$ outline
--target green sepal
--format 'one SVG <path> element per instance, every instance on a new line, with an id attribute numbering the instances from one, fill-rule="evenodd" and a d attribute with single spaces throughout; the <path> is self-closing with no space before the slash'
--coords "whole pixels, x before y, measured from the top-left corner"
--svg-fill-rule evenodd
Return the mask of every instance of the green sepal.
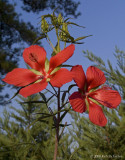
<path id="1" fill-rule="evenodd" d="M 42 73 L 34 69 L 28 69 L 37 75 L 42 75 Z"/>
<path id="2" fill-rule="evenodd" d="M 85 97 L 86 108 L 87 106 L 87 110 L 89 113 L 89 103 L 87 99 Z"/>
<path id="3" fill-rule="evenodd" d="M 49 61 L 46 57 L 45 64 L 45 68 L 46 74 L 48 72 L 49 68 Z"/>
<path id="4" fill-rule="evenodd" d="M 96 87 L 89 90 L 91 91 L 87 92 L 90 93 L 95 91 L 100 87 Z"/>
<path id="5" fill-rule="evenodd" d="M 89 98 L 90 100 L 96 104 L 100 106 L 101 104 L 97 101 L 94 99 L 90 97 Z"/>
<path id="6" fill-rule="evenodd" d="M 57 67 L 49 74 L 51 75 L 58 71 L 61 67 Z"/>

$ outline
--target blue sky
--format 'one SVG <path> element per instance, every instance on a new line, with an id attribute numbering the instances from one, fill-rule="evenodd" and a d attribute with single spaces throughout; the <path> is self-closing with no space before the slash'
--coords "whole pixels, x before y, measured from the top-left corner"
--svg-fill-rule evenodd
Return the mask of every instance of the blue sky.
<path id="1" fill-rule="evenodd" d="M 74 27 L 69 29 L 70 33 L 75 37 L 77 37 L 85 35 L 94 35 L 91 37 L 87 38 L 84 40 L 85 44 L 80 45 L 76 45 L 76 48 L 74 56 L 68 61 L 71 65 L 82 64 L 85 70 L 89 65 L 93 64 L 87 60 L 87 59 L 83 57 L 82 50 L 87 50 L 92 51 L 95 55 L 100 56 L 105 62 L 108 58 L 114 65 L 115 67 L 116 63 L 113 53 L 115 49 L 115 45 L 116 45 L 121 49 L 125 50 L 125 8 L 124 10 L 125 5 L 125 1 L 123 0 L 118 1 L 118 0 L 87 0 L 80 0 L 80 4 L 78 8 L 78 9 L 81 13 L 81 15 L 77 19 L 73 19 L 72 21 L 78 24 L 86 27 L 85 29 L 77 28 L 79 27 Z M 31 13 L 22 12 L 22 16 L 21 18 L 26 21 L 30 21 L 33 25 L 38 27 L 41 24 L 38 24 L 40 20 L 38 17 L 42 16 L 41 15 L 50 13 L 53 11 L 45 11 L 43 12 L 42 12 L 38 15 Z M 52 52 L 51 47 L 49 47 L 47 43 L 48 42 L 43 41 L 43 45 L 49 56 Z M 20 3 L 18 0 L 17 11 L 21 11 L 20 7 Z M 20 68 L 23 64 L 23 60 L 21 57 L 21 61 Z M 53 34 L 50 37 L 52 41 L 54 41 Z"/>
<path id="2" fill-rule="evenodd" d="M 70 28 L 70 33 L 77 38 L 77 37 L 87 35 L 94 35 L 91 37 L 87 38 L 84 40 L 85 44 L 80 45 L 76 45 L 76 47 L 74 55 L 69 59 L 67 63 L 69 63 L 73 65 L 81 64 L 85 70 L 91 65 L 93 64 L 93 63 L 86 59 L 83 55 L 82 50 L 87 50 L 92 51 L 95 55 L 99 56 L 106 62 L 107 59 L 109 59 L 115 67 L 116 63 L 115 59 L 113 55 L 113 54 L 115 47 L 116 44 L 120 49 L 125 50 L 125 0 L 119 0 L 121 1 L 115 0 L 80 0 L 81 4 L 79 5 L 78 9 L 81 13 L 81 15 L 77 19 L 73 19 L 72 21 L 78 24 L 87 27 L 84 29 L 76 27 Z M 39 26 L 38 24 L 40 20 L 41 19 L 37 19 L 43 14 L 47 14 L 53 12 L 51 11 L 46 11 L 42 12 L 38 15 L 31 13 L 22 12 L 22 14 L 21 18 L 26 21 L 30 21 L 34 26 Z M 43 45 L 48 55 L 50 55 L 52 51 L 51 47 L 48 46 L 47 42 L 43 41 Z M 21 68 L 25 67 L 25 65 L 22 56 L 20 59 L 20 66 Z M 18 3 L 17 6 L 16 10 L 20 12 L 21 12 L 20 5 L 20 1 L 16 2 Z M 51 40 L 54 41 L 53 35 L 50 36 Z M 12 95 L 13 95 L 15 91 L 11 90 Z M 15 101 L 13 98 L 13 102 Z M 7 89 L 6 92 L 8 92 Z"/>

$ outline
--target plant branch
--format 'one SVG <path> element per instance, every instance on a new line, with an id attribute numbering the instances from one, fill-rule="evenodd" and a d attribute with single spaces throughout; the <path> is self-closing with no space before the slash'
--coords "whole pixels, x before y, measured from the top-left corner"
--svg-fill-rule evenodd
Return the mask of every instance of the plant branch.
<path id="1" fill-rule="evenodd" d="M 57 92 L 53 86 L 52 86 L 50 82 L 49 83 L 53 89 L 55 93 L 55 94 L 57 98 Z"/>
<path id="2" fill-rule="evenodd" d="M 57 102 L 58 108 L 57 120 L 56 131 L 55 143 L 55 147 L 54 156 L 53 160 L 56 160 L 58 151 L 59 137 L 59 130 L 60 116 L 60 108 L 61 110 L 60 103 L 60 88 L 58 88 Z"/>
<path id="3" fill-rule="evenodd" d="M 49 89 L 45 89 L 53 95 L 56 96 L 56 94 L 55 94 L 51 91 Z"/>

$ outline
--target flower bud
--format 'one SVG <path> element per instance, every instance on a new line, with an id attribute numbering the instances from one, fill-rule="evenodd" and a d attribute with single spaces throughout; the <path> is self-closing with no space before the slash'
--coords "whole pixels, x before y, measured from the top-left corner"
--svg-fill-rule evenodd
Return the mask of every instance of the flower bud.
<path id="1" fill-rule="evenodd" d="M 63 41 L 65 41 L 69 38 L 67 38 L 67 34 L 69 34 L 68 29 L 68 27 L 66 23 L 63 23 L 62 28 L 62 32 L 61 30 L 60 36 Z"/>
<path id="2" fill-rule="evenodd" d="M 58 18 L 58 23 L 61 25 L 63 21 L 63 19 L 61 13 L 59 13 Z"/>
<path id="3" fill-rule="evenodd" d="M 49 26 L 47 22 L 44 17 L 42 17 L 41 28 L 43 33 L 44 33 L 48 32 Z"/>
<path id="4" fill-rule="evenodd" d="M 57 25 L 58 21 L 57 17 L 54 15 L 52 15 L 51 20 L 52 23 L 55 27 Z"/>

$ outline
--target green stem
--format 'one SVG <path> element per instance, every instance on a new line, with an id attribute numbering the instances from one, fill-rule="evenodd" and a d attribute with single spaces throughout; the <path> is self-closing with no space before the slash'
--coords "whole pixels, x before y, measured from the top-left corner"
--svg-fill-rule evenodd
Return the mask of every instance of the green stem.
<path id="1" fill-rule="evenodd" d="M 64 42 L 64 48 L 66 48 L 66 42 Z"/>
<path id="2" fill-rule="evenodd" d="M 55 27 L 56 34 L 57 38 L 58 46 L 57 47 L 57 51 L 60 52 L 60 41 L 58 31 L 59 30 Z"/>
<path id="3" fill-rule="evenodd" d="M 47 40 L 50 45 L 56 54 L 59 52 L 55 49 L 55 48 L 51 42 L 51 41 L 48 35 L 47 36 Z"/>

